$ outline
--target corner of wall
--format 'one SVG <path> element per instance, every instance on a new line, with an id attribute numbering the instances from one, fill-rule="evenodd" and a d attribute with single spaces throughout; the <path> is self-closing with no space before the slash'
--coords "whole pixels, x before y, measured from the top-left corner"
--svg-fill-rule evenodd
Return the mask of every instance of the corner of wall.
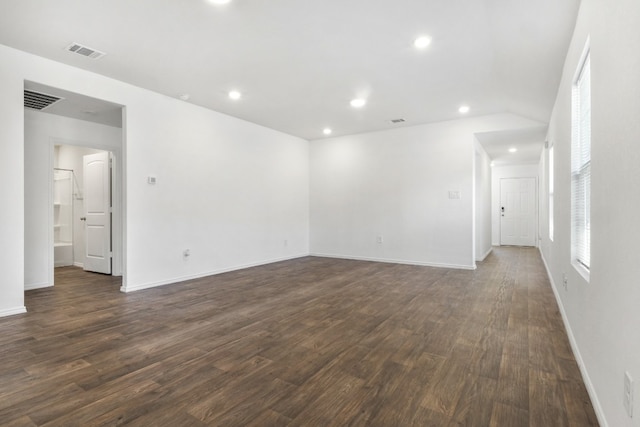
<path id="1" fill-rule="evenodd" d="M 25 306 L 19 306 L 21 307 L 17 307 L 8 309 L 0 310 L 0 318 L 3 317 L 9 316 L 26 313 L 27 311 Z"/>

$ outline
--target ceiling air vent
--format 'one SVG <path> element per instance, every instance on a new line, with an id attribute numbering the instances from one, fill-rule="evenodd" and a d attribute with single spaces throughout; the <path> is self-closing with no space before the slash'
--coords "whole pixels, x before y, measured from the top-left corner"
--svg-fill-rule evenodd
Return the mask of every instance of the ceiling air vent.
<path id="1" fill-rule="evenodd" d="M 47 94 L 33 91 L 29 90 L 24 90 L 24 107 L 37 110 L 42 110 L 61 100 L 62 98 Z"/>
<path id="2" fill-rule="evenodd" d="M 398 119 L 394 119 L 390 120 L 392 124 L 393 123 L 395 124 L 399 123 L 402 123 L 406 121 L 405 119 L 400 118 Z"/>
<path id="3" fill-rule="evenodd" d="M 65 49 L 68 51 L 74 53 L 96 60 L 106 55 L 106 53 L 96 50 L 80 44 L 74 42 Z"/>

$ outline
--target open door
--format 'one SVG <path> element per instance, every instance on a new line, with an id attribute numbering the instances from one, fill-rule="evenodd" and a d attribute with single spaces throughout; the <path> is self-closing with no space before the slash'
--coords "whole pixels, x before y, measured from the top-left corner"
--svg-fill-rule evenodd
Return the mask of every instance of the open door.
<path id="1" fill-rule="evenodd" d="M 501 195 L 500 199 L 501 219 L 500 228 L 501 234 L 500 245 L 531 246 L 536 246 L 536 183 L 535 178 L 510 178 L 500 180 L 500 185 Z"/>
<path id="2" fill-rule="evenodd" d="M 85 249 L 84 270 L 106 274 L 111 274 L 111 194 L 110 153 L 105 152 L 83 156 L 84 215 L 85 227 Z"/>

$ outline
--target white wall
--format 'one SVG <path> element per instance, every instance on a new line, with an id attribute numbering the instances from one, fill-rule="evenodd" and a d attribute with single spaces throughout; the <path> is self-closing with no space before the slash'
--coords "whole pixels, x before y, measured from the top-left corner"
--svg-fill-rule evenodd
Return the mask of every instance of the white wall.
<path id="1" fill-rule="evenodd" d="M 260 263 L 308 254 L 308 143 L 300 139 L 95 74 L 6 47 L 0 46 L 0 144 L 0 197 L 7 202 L 0 228 L 4 246 L 11 249 L 0 260 L 3 279 L 0 283 L 0 316 L 24 310 L 23 293 L 25 281 L 24 256 L 25 230 L 24 163 L 24 129 L 23 84 L 27 80 L 83 94 L 126 106 L 125 160 L 125 259 L 124 290 L 132 290 Z M 157 175 L 158 184 L 152 187 L 146 183 L 149 174 Z M 183 261 L 182 250 L 189 247 L 193 255 L 187 262 Z"/>
<path id="2" fill-rule="evenodd" d="M 483 261 L 491 251 L 492 247 L 492 230 L 491 207 L 492 182 L 491 179 L 492 172 L 490 164 L 491 160 L 487 153 L 477 140 L 474 142 L 475 152 L 475 161 L 474 165 L 475 175 L 475 207 L 474 211 L 475 221 L 475 261 Z"/>
<path id="3" fill-rule="evenodd" d="M 0 174 L 0 200 L 4 201 L 2 220 L 0 224 L 0 236 L 3 242 L 2 258 L 0 256 L 0 269 L 3 273 L 3 277 L 0 281 L 0 316 L 24 312 L 24 216 L 24 182 L 22 178 L 24 174 L 23 125 L 23 80 L 19 73 L 6 66 L 3 59 L 0 69 L 0 101 Z"/>
<path id="4" fill-rule="evenodd" d="M 475 144 L 474 133 L 540 125 L 540 124 L 509 114 L 466 119 L 314 141 L 311 144 L 311 252 L 318 255 L 465 268 L 475 268 L 474 241 L 473 193 Z M 449 190 L 460 191 L 461 199 L 449 199 Z M 377 243 L 377 236 L 382 236 L 384 243 Z"/>
<path id="5" fill-rule="evenodd" d="M 508 178 L 538 178 L 538 165 L 510 165 L 508 166 L 494 166 L 492 169 L 491 211 L 492 233 L 492 243 L 495 247 L 500 245 L 500 223 L 501 225 L 500 200 L 501 195 L 500 188 L 500 180 Z"/>
<path id="6" fill-rule="evenodd" d="M 636 0 L 619 0 L 615 2 L 600 0 L 583 0 L 574 35 L 568 54 L 550 125 L 549 136 L 555 147 L 555 230 L 553 243 L 548 238 L 548 218 L 544 205 L 541 228 L 541 249 L 549 269 L 575 352 L 602 424 L 614 427 L 640 426 L 640 322 L 640 268 L 638 243 L 640 239 L 640 195 L 638 188 L 640 181 L 640 41 L 640 3 Z M 591 215 L 591 269 L 589 283 L 570 264 L 570 192 L 571 84 L 588 36 L 591 44 L 592 130 Z M 627 370 L 635 381 L 634 418 L 627 417 L 623 405 L 623 377 Z M 562 285 L 563 272 L 568 276 L 567 290 Z M 543 187 L 543 197 L 547 197 L 547 185 Z M 546 174 L 546 165 L 542 161 L 541 170 Z"/>
<path id="7" fill-rule="evenodd" d="M 309 151 L 307 141 L 185 103 L 158 96 L 156 100 L 147 100 L 144 105 L 128 105 L 127 179 L 128 183 L 128 290 L 204 275 L 308 254 Z M 157 185 L 146 184 L 149 174 L 157 178 Z M 185 262 L 182 255 L 184 249 L 190 249 L 191 257 Z"/>
<path id="8" fill-rule="evenodd" d="M 52 234 L 52 205 L 50 180 L 52 172 L 54 144 L 87 144 L 120 151 L 122 147 L 122 129 L 75 119 L 22 109 L 24 113 L 24 160 L 25 172 L 24 176 L 25 194 L 24 198 L 25 214 L 25 237 L 24 285 L 25 289 L 35 289 L 53 285 L 52 268 L 53 263 Z M 62 154 L 64 149 L 57 151 Z"/>

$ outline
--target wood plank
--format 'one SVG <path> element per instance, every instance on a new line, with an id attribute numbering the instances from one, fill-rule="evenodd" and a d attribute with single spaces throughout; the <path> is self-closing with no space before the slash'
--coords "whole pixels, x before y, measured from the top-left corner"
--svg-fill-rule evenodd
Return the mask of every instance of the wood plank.
<path id="1" fill-rule="evenodd" d="M 588 394 L 582 385 L 574 380 L 572 381 L 564 381 L 560 382 L 561 389 L 569 423 L 571 426 L 598 425 L 597 417 L 590 401 Z"/>
<path id="2" fill-rule="evenodd" d="M 12 421 L 3 421 L 3 426 L 6 427 L 37 427 L 37 424 L 33 423 L 33 421 L 27 416 L 23 416 L 19 418 Z"/>
<path id="3" fill-rule="evenodd" d="M 451 417 L 455 411 L 462 394 L 464 386 L 470 376 L 469 367 L 471 360 L 472 349 L 466 346 L 458 345 L 444 362 L 440 368 L 435 374 L 429 384 L 428 391 L 421 404 L 424 407 L 433 411 L 442 413 L 447 416 Z"/>
<path id="4" fill-rule="evenodd" d="M 245 427 L 284 427 L 288 425 L 291 421 L 291 419 L 280 414 L 270 409 L 266 409 L 256 416 L 252 421 L 248 423 Z"/>
<path id="5" fill-rule="evenodd" d="M 389 426 L 519 425 L 590 426 L 598 424 L 566 336 L 545 270 L 536 248 L 497 248 L 473 271 L 311 257 L 306 257 L 160 287 L 130 294 L 119 293 L 120 279 L 68 267 L 56 269 L 56 287 L 26 292 L 27 314 L 0 319 L 0 424 L 20 426 L 61 425 L 227 425 L 258 426 L 314 425 Z"/>
<path id="6" fill-rule="evenodd" d="M 517 355 L 503 354 L 498 383 L 496 401 L 518 408 L 529 411 L 529 395 L 530 391 L 529 384 L 529 373 L 528 358 L 521 358 Z"/>
<path id="7" fill-rule="evenodd" d="M 489 424 L 492 416 L 492 412 L 497 385 L 497 380 L 480 376 L 469 376 L 464 386 L 461 396 L 451 420 L 457 425 L 474 426 L 485 426 Z"/>
<path id="8" fill-rule="evenodd" d="M 541 370 L 531 369 L 529 383 L 530 387 L 529 398 L 529 404 L 530 424 L 535 425 L 545 426 L 550 425 L 561 427 L 569 425 L 568 414 L 566 411 L 561 387 L 555 375 L 549 373 Z"/>
<path id="9" fill-rule="evenodd" d="M 529 415 L 528 411 L 500 402 L 496 402 L 494 405 L 489 426 L 492 427 L 501 427 L 505 426 L 514 427 L 527 427 L 530 425 L 529 420 Z M 597 425 L 596 423 L 591 425 Z"/>

